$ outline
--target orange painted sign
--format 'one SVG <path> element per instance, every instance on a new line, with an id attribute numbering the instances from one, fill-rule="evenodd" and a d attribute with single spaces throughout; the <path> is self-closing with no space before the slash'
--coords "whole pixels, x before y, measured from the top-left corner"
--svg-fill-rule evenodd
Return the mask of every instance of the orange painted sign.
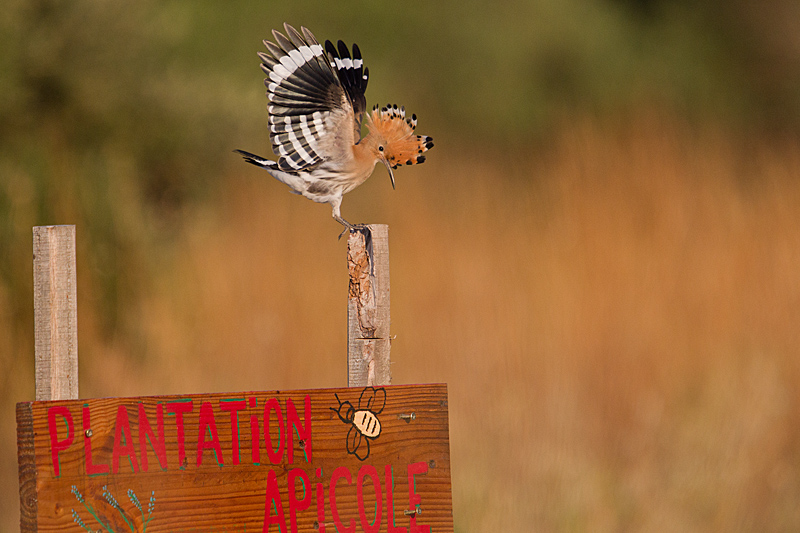
<path id="1" fill-rule="evenodd" d="M 449 452 L 447 391 L 445 384 L 380 387 L 146 397 L 19 403 L 17 407 L 22 531 L 134 533 L 184 532 L 351 532 L 428 533 L 453 531 Z"/>

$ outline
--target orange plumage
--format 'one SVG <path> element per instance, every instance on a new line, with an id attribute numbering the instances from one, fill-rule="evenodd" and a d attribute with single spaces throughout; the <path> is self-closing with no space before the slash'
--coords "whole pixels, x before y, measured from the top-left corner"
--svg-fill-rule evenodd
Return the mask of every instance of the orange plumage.
<path id="1" fill-rule="evenodd" d="M 406 118 L 404 106 L 399 108 L 394 104 L 380 109 L 376 106 L 367 117 L 367 126 L 370 130 L 370 135 L 377 135 L 385 141 L 385 148 L 384 157 L 392 168 L 396 168 L 401 165 L 411 165 L 424 162 L 426 157 L 422 154 L 434 146 L 431 137 L 414 135 L 414 131 L 416 127 L 416 116 L 412 115 L 411 119 Z"/>
<path id="2" fill-rule="evenodd" d="M 342 196 L 365 181 L 379 162 L 387 167 L 394 188 L 393 168 L 425 162 L 424 152 L 434 146 L 431 137 L 415 135 L 416 117 L 406 118 L 404 108 L 392 105 L 366 113 L 365 95 L 369 74 L 357 45 L 353 44 L 352 53 L 341 40 L 335 45 L 327 40 L 323 48 L 308 29 L 301 27 L 301 32 L 285 23 L 286 35 L 273 30 L 274 42 L 264 41 L 268 53 L 259 53 L 262 63 L 261 68 L 266 74 L 270 136 L 278 162 L 245 151 L 237 150 L 248 162 L 265 169 L 275 178 L 289 186 L 294 192 L 314 201 L 331 204 L 333 218 L 351 230 L 354 226 L 342 218 L 340 210 Z M 362 124 L 366 124 L 369 132 L 364 138 L 360 137 Z"/>

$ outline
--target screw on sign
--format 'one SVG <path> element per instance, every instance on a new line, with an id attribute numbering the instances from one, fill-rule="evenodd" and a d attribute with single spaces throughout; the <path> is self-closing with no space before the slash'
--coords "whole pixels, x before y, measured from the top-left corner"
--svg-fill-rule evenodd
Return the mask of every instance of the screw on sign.
<path id="1" fill-rule="evenodd" d="M 288 533 L 303 531 L 337 532 L 452 533 L 447 401 L 446 385 L 426 385 L 230 393 L 31 402 L 17 404 L 20 473 L 21 531 L 42 533 L 103 531 L 140 533 L 162 531 L 256 531 Z"/>

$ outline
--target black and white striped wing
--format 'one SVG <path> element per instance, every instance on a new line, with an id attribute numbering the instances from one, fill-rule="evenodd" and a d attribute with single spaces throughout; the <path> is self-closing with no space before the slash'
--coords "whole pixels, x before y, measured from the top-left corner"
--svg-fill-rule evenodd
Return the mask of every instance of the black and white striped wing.
<path id="1" fill-rule="evenodd" d="M 268 77 L 264 80 L 267 87 L 270 135 L 274 153 L 279 156 L 278 167 L 285 171 L 311 170 L 327 159 L 336 155 L 328 153 L 336 128 L 351 127 L 347 122 L 354 122 L 353 110 L 339 77 L 335 73 L 325 52 L 310 31 L 301 26 L 302 34 L 289 25 L 284 24 L 288 37 L 273 29 L 274 42 L 263 41 L 269 53 L 259 53 L 262 63 L 261 67 Z"/>
<path id="2" fill-rule="evenodd" d="M 366 101 L 365 94 L 369 77 L 369 69 L 365 68 L 359 47 L 354 43 L 352 49 L 352 55 L 343 41 L 339 40 L 336 48 L 331 41 L 326 41 L 325 48 L 330 60 L 330 67 L 335 70 L 339 80 L 344 89 L 353 108 L 356 122 L 356 138 L 360 137 L 361 118 L 366 109 Z"/>

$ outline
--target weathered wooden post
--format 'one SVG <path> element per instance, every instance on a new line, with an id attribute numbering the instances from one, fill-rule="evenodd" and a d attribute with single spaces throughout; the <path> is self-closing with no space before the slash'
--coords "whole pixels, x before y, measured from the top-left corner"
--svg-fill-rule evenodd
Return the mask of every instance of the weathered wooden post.
<path id="1" fill-rule="evenodd" d="M 347 257 L 349 274 L 348 318 L 348 387 L 354 387 L 391 385 L 390 350 L 390 295 L 389 272 L 388 225 L 369 225 L 363 230 L 349 232 Z"/>
<path id="2" fill-rule="evenodd" d="M 38 226 L 33 228 L 34 272 L 35 363 L 36 401 L 78 399 L 78 363 L 76 267 L 76 230 L 74 224 L 53 226 Z"/>
<path id="3" fill-rule="evenodd" d="M 78 399 L 76 255 L 76 229 L 74 225 L 38 226 L 33 228 L 34 321 L 35 335 L 35 397 L 37 401 Z M 36 483 L 37 477 L 35 456 L 33 418 L 31 411 L 18 404 L 17 409 L 21 531 L 36 531 L 39 496 Z"/>
<path id="4" fill-rule="evenodd" d="M 24 533 L 55 533 L 65 531 L 171 531 L 194 529 L 236 531 L 355 531 L 359 522 L 361 531 L 453 532 L 450 468 L 447 385 L 435 384 L 384 387 L 390 382 L 388 226 L 373 226 L 349 235 L 348 264 L 350 269 L 348 359 L 350 388 L 89 399 L 77 400 L 77 356 L 74 225 L 34 228 L 37 401 L 17 403 L 17 428 L 20 493 L 20 530 Z"/>

